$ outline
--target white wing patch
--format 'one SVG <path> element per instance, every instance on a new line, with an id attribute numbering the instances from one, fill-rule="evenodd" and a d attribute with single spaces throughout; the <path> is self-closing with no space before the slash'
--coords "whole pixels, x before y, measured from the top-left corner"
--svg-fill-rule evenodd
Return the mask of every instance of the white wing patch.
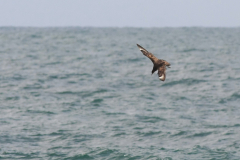
<path id="1" fill-rule="evenodd" d="M 159 77 L 160 80 L 164 80 L 164 75 L 163 73 L 161 77 Z"/>

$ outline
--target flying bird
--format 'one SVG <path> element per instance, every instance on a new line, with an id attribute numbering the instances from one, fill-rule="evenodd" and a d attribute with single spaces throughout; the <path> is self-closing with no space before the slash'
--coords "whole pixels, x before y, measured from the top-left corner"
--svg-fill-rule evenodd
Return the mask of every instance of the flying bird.
<path id="1" fill-rule="evenodd" d="M 160 80 L 163 81 L 166 79 L 166 65 L 169 69 L 170 67 L 170 63 L 162 59 L 159 59 L 153 55 L 153 54 L 149 52 L 141 46 L 138 43 L 137 45 L 138 47 L 143 54 L 144 55 L 150 59 L 153 63 L 152 75 L 157 69 L 158 71 L 158 75 Z"/>

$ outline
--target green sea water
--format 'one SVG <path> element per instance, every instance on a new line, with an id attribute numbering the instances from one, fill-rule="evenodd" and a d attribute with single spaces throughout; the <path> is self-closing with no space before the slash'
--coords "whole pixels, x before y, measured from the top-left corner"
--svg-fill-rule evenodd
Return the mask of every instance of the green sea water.
<path id="1" fill-rule="evenodd" d="M 83 28 L 79 27 L 59 28 L 35 28 L 1 27 L 0 32 L 0 159 L 46 159 L 85 160 L 89 159 L 106 160 L 211 160 L 240 159 L 240 28 Z M 171 68 L 167 69 L 165 82 L 159 81 L 157 74 L 151 75 L 152 67 L 152 62 L 140 52 L 136 45 L 137 42 L 160 59 L 164 59 L 171 63 Z"/>

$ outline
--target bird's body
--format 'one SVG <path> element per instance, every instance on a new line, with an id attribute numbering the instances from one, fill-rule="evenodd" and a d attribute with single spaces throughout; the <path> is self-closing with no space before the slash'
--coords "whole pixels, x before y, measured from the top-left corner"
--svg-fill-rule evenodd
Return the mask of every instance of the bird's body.
<path id="1" fill-rule="evenodd" d="M 159 70 L 158 71 L 158 75 L 160 80 L 163 81 L 166 79 L 166 66 L 170 68 L 170 63 L 167 62 L 167 61 L 160 59 L 159 59 L 153 55 L 153 54 L 149 52 L 141 46 L 138 43 L 137 45 L 142 53 L 143 53 L 143 55 L 147 56 L 153 63 L 152 75 L 155 71 Z"/>

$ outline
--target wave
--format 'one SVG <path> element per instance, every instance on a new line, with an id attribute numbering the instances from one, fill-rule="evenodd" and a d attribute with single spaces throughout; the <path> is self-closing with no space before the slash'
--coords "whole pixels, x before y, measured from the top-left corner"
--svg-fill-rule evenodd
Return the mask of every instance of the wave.
<path id="1" fill-rule="evenodd" d="M 78 95 L 82 97 L 90 97 L 96 94 L 99 94 L 108 92 L 110 90 L 104 89 L 98 89 L 94 91 L 66 91 L 56 92 L 57 94 L 64 95 Z"/>
<path id="2" fill-rule="evenodd" d="M 193 85 L 201 83 L 206 82 L 206 80 L 202 80 L 189 78 L 190 79 L 183 79 L 175 81 L 168 82 L 163 84 L 162 86 L 169 86 L 180 85 L 178 84 L 182 85 L 186 85 L 190 86 L 188 85 Z"/>
<path id="3" fill-rule="evenodd" d="M 65 158 L 65 159 L 76 160 L 83 159 L 84 160 L 88 160 L 95 159 L 87 154 L 80 154 L 78 155 L 77 155 L 70 157 Z M 54 157 L 59 155 L 55 155 L 55 152 L 53 156 L 52 154 L 51 157 L 54 156 Z M 61 157 L 61 156 L 60 155 L 60 157 Z"/>
<path id="4" fill-rule="evenodd" d="M 228 97 L 224 98 L 223 98 L 218 102 L 221 104 L 222 104 L 232 101 L 239 101 L 240 99 L 240 94 L 237 92 L 234 93 Z"/>
<path id="5" fill-rule="evenodd" d="M 154 116 L 143 116 L 137 115 L 139 116 L 135 116 L 137 117 L 139 121 L 150 123 L 155 123 L 161 121 L 166 121 L 166 119 L 160 117 Z"/>
<path id="6" fill-rule="evenodd" d="M 207 50 L 194 48 L 188 48 L 190 49 L 184 49 L 179 51 L 182 52 L 187 52 L 185 53 L 190 52 L 194 52 L 198 51 L 199 52 L 205 52 Z"/>

